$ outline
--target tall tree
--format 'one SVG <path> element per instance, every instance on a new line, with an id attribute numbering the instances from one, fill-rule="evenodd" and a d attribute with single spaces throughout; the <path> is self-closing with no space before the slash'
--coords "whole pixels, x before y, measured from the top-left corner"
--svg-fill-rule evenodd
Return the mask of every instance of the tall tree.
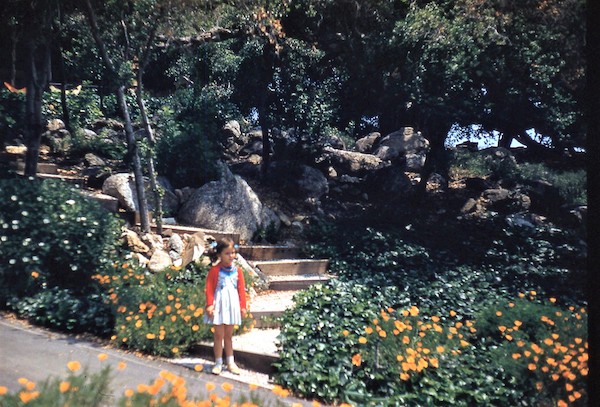
<path id="1" fill-rule="evenodd" d="M 402 102 L 412 103 L 417 124 L 432 144 L 423 176 L 424 181 L 433 170 L 446 174 L 447 168 L 444 143 L 452 125 L 483 124 L 487 131 L 495 130 L 521 137 L 525 136 L 525 130 L 533 128 L 552 138 L 555 148 L 565 145 L 563 141 L 581 139 L 581 107 L 576 103 L 582 92 L 583 50 L 574 37 L 564 37 L 563 31 L 570 32 L 576 22 L 583 24 L 582 0 L 574 0 L 568 5 L 560 1 L 532 0 L 523 2 L 469 0 L 413 2 L 406 18 L 397 22 L 391 43 L 396 52 L 395 57 L 403 62 L 397 66 L 397 85 L 407 99 Z M 542 32 L 538 31 L 540 20 L 544 22 Z M 565 13 L 565 18 L 556 18 L 557 13 Z"/>
<path id="2" fill-rule="evenodd" d="M 188 10 L 192 10 L 197 2 L 190 0 L 140 0 L 125 2 L 98 2 L 94 3 L 90 0 L 85 0 L 85 8 L 92 34 L 106 69 L 108 82 L 113 85 L 124 120 L 128 146 L 128 154 L 132 159 L 142 229 L 146 232 L 150 229 L 142 166 L 139 154 L 138 142 L 134 133 L 126 93 L 128 89 L 135 87 L 136 104 L 140 114 L 141 125 L 149 146 L 146 157 L 147 169 L 154 198 L 154 206 L 157 211 L 157 221 L 159 234 L 161 230 L 161 215 L 162 209 L 161 196 L 154 166 L 153 150 L 155 143 L 154 133 L 148 115 L 144 99 L 144 74 L 155 50 L 158 34 L 169 29 L 172 17 L 183 18 Z"/>
<path id="3" fill-rule="evenodd" d="M 23 52 L 23 60 L 24 84 L 26 89 L 25 108 L 25 140 L 27 148 L 25 160 L 25 175 L 35 177 L 37 173 L 37 167 L 42 133 L 45 127 L 44 117 L 42 113 L 42 98 L 51 78 L 51 55 L 54 39 L 52 26 L 57 14 L 58 1 L 49 1 L 35 0 L 29 1 L 17 0 L 4 5 L 4 11 L 0 20 L 10 28 L 10 36 L 12 45 L 10 81 L 15 85 L 18 62 L 17 51 L 21 48 Z M 22 47 L 17 47 L 17 43 L 22 43 Z"/>
<path id="4" fill-rule="evenodd" d="M 143 173 L 138 145 L 134 132 L 128 104 L 126 97 L 126 93 L 131 83 L 131 73 L 126 64 L 131 62 L 128 58 L 130 50 L 126 47 L 121 55 L 122 60 L 116 61 L 109 53 L 108 47 L 106 42 L 102 36 L 95 7 L 92 4 L 92 0 L 85 0 L 85 11 L 89 22 L 90 30 L 107 71 L 108 80 L 113 84 L 119 107 L 123 117 L 128 149 L 128 154 L 132 161 L 140 217 L 141 227 L 144 232 L 148 232 L 150 228 L 147 203 L 144 182 Z M 129 39 L 127 33 L 123 32 L 124 40 L 127 45 Z M 126 31 L 127 27 L 123 24 L 123 29 Z"/>

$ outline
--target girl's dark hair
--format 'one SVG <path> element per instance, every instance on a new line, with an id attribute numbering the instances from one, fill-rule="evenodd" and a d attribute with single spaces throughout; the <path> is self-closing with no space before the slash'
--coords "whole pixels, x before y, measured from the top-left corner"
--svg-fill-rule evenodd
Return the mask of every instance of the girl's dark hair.
<path id="1" fill-rule="evenodd" d="M 212 243 L 211 247 L 208 252 L 209 257 L 212 263 L 216 262 L 220 253 L 225 249 L 229 247 L 235 247 L 235 243 L 234 240 L 228 237 L 224 237 Z"/>

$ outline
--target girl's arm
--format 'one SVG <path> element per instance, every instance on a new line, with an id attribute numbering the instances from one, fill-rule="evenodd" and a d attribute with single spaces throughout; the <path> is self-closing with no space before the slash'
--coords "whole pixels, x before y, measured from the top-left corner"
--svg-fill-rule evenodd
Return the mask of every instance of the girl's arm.
<path id="1" fill-rule="evenodd" d="M 206 307 L 212 306 L 214 303 L 214 297 L 217 284 L 218 278 L 219 267 L 213 266 L 209 271 L 206 281 L 205 287 L 206 303 Z"/>
<path id="2" fill-rule="evenodd" d="M 244 277 L 243 272 L 241 267 L 238 267 L 238 283 L 237 288 L 240 301 L 240 308 L 244 313 L 246 310 L 246 293 Z"/>

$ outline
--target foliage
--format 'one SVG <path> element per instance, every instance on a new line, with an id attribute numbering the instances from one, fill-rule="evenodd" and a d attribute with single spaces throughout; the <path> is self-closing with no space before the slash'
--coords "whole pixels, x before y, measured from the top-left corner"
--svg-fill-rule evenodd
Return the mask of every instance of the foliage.
<path id="1" fill-rule="evenodd" d="M 70 122 L 72 128 L 84 128 L 88 127 L 95 121 L 104 117 L 104 113 L 102 109 L 98 92 L 88 81 L 82 83 L 79 91 L 75 90 L 66 90 L 66 99 Z M 61 100 L 61 92 L 57 89 L 53 87 L 54 90 L 44 93 L 43 106 L 42 112 L 47 117 L 59 117 L 63 114 Z"/>
<path id="2" fill-rule="evenodd" d="M 175 187 L 187 186 L 198 187 L 209 181 L 216 179 L 218 175 L 214 162 L 218 156 L 216 148 L 220 133 L 220 129 L 227 119 L 237 116 L 237 110 L 227 99 L 231 93 L 226 87 L 217 85 L 210 85 L 200 89 L 181 89 L 172 99 L 173 107 L 165 106 L 160 113 L 163 119 L 159 127 L 159 139 L 157 145 L 157 169 L 159 173 L 168 174 Z"/>
<path id="3" fill-rule="evenodd" d="M 451 174 L 454 178 L 473 177 L 489 177 L 494 180 L 501 180 L 512 181 L 516 180 L 519 171 L 519 167 L 517 163 L 509 153 L 506 153 L 506 157 L 497 158 L 485 152 L 471 152 L 464 149 L 458 149 L 451 152 Z"/>
<path id="4" fill-rule="evenodd" d="M 540 298 L 535 291 L 521 292 L 517 298 L 511 301 L 497 303 L 496 306 L 483 310 L 477 318 L 477 337 L 482 346 L 487 346 L 490 352 L 490 356 L 512 379 L 505 384 L 514 388 L 522 393 L 522 400 L 529 400 L 531 405 L 551 404 L 558 405 L 587 405 L 586 381 L 588 369 L 587 314 L 585 307 L 560 305 L 553 296 L 546 300 Z"/>
<path id="5" fill-rule="evenodd" d="M 309 232 L 308 237 L 318 239 L 316 243 L 307 247 L 312 256 L 319 258 L 329 258 L 331 271 L 347 279 L 359 280 L 373 287 L 392 285 L 401 285 L 407 274 L 420 273 L 426 273 L 433 260 L 429 251 L 425 247 L 405 241 L 398 232 L 390 231 L 385 232 L 371 227 L 358 228 L 343 224 L 336 225 L 325 222 L 316 224 Z"/>
<path id="6" fill-rule="evenodd" d="M 330 271 L 343 281 L 309 290 L 297 299 L 295 308 L 282 319 L 282 360 L 278 366 L 277 381 L 302 394 L 312 394 L 327 400 L 344 400 L 361 405 L 513 405 L 523 398 L 541 397 L 531 382 L 521 385 L 517 374 L 498 362 L 494 337 L 485 326 L 488 310 L 497 308 L 498 303 L 514 302 L 514 293 L 525 290 L 549 293 L 563 303 L 583 304 L 585 259 L 577 235 L 554 228 L 525 229 L 512 227 L 493 219 L 476 223 L 450 221 L 431 224 L 414 213 L 406 215 L 411 222 L 404 227 L 404 219 L 373 218 L 366 222 L 355 219 L 345 221 L 315 223 L 307 236 L 314 243 L 307 247 L 314 257 L 330 257 Z M 419 347 L 430 349 L 428 358 L 435 357 L 438 367 L 432 369 L 429 359 L 423 359 L 421 371 L 402 369 L 408 356 L 416 357 L 410 354 Z M 348 380 L 336 382 L 337 390 L 332 390 L 334 382 L 320 368 L 321 364 L 330 363 L 336 372 L 336 377 L 347 377 L 346 366 L 353 361 L 354 369 Z M 446 350 L 454 343 L 455 354 L 436 355 L 432 349 L 442 346 Z M 408 345 L 396 325 L 417 327 L 408 333 Z M 531 318 L 539 320 L 543 313 L 541 309 L 534 309 Z M 534 325 L 528 323 L 527 330 L 536 336 Z M 332 346 L 319 346 L 327 337 Z M 446 239 L 459 233 L 464 239 Z M 517 308 L 518 315 L 528 313 L 522 308 Z M 331 297 L 337 298 L 334 305 L 327 300 Z"/>
<path id="7" fill-rule="evenodd" d="M 93 277 L 106 288 L 116 312 L 115 332 L 111 339 L 117 345 L 154 355 L 173 356 L 187 352 L 191 345 L 205 339 L 212 337 L 211 326 L 203 322 L 205 303 L 204 284 L 209 267 L 201 267 L 191 264 L 184 269 L 172 268 L 157 274 L 153 274 L 128 262 L 124 263 L 115 263 L 111 272 L 103 275 L 99 274 Z M 247 331 L 252 323 L 249 316 L 239 328 L 240 331 Z M 252 285 L 252 279 L 247 275 L 248 287 Z"/>
<path id="8" fill-rule="evenodd" d="M 70 138 L 71 145 L 68 152 L 71 157 L 82 157 L 89 153 L 93 153 L 101 157 L 117 160 L 124 160 L 127 149 L 126 143 L 121 140 L 108 137 L 115 134 L 114 133 L 110 134 L 108 130 L 102 130 L 98 136 L 90 136 L 80 129 L 76 129 Z"/>
<path id="9" fill-rule="evenodd" d="M 49 377 L 39 385 L 23 377 L 19 379 L 21 390 L 9 393 L 5 387 L 0 387 L 0 405 L 8 407 L 15 407 L 24 405 L 33 406 L 55 406 L 76 405 L 98 407 L 105 405 L 109 389 L 111 377 L 111 369 L 108 365 L 95 373 L 90 372 L 87 368 L 81 369 L 81 364 L 77 361 L 70 361 L 67 366 L 69 371 L 68 375 L 62 379 L 57 377 Z"/>
<path id="10" fill-rule="evenodd" d="M 524 182 L 538 180 L 546 181 L 553 185 L 557 190 L 563 202 L 568 205 L 587 205 L 587 175 L 585 170 L 556 170 L 542 163 L 524 163 L 519 165 L 519 178 Z"/>
<path id="11" fill-rule="evenodd" d="M 351 362 L 345 357 L 351 352 L 352 344 L 349 338 L 343 335 L 342 331 L 346 330 L 358 334 L 359 327 L 377 315 L 377 310 L 394 297 L 395 291 L 391 289 L 374 296 L 369 288 L 363 285 L 338 282 L 331 282 L 326 285 L 315 285 L 295 296 L 296 308 L 286 311 L 281 321 L 283 329 L 279 338 L 281 346 L 279 361 L 274 364 L 278 370 L 276 382 L 302 395 L 313 395 L 325 400 L 334 400 L 340 397 L 342 389 L 354 381 Z"/>
<path id="12" fill-rule="evenodd" d="M 20 179 L 0 180 L 0 198 L 4 203 L 0 212 L 0 223 L 3 231 L 0 240 L 0 297 L 3 308 L 10 299 L 33 295 L 45 289 L 55 287 L 69 290 L 73 296 L 83 296 L 98 292 L 98 287 L 90 277 L 105 267 L 115 253 L 117 238 L 119 234 L 119 223 L 116 217 L 110 215 L 95 202 L 84 198 L 78 191 L 61 182 Z"/>
<path id="13" fill-rule="evenodd" d="M 20 389 L 10 392 L 7 387 L 0 385 L 0 404 L 4 407 L 15 407 L 24 405 L 36 407 L 61 406 L 81 406 L 98 407 L 106 405 L 111 394 L 111 385 L 114 377 L 113 364 L 117 366 L 116 370 L 123 370 L 128 367 L 124 361 L 113 362 L 109 360 L 109 355 L 100 352 L 97 357 L 101 364 L 105 364 L 99 371 L 92 373 L 77 360 L 67 362 L 68 373 L 66 377 L 50 377 L 38 384 L 24 377 L 18 379 Z M 184 405 L 211 406 L 238 405 L 247 407 L 270 406 L 280 407 L 289 404 L 287 399 L 289 392 L 276 385 L 272 391 L 275 397 L 268 398 L 258 392 L 256 385 L 249 385 L 247 389 L 238 389 L 232 384 L 226 381 L 217 390 L 217 385 L 211 381 L 205 383 L 205 392 L 201 391 L 194 395 L 190 394 L 185 377 L 163 369 L 153 380 L 147 383 L 140 383 L 134 388 L 126 388 L 122 395 L 115 397 L 112 405 L 126 407 L 145 407 L 150 405 L 160 407 L 168 407 Z M 196 365 L 194 370 L 202 371 L 202 365 Z M 237 389 L 237 396 L 233 397 L 232 392 Z"/>
<path id="14" fill-rule="evenodd" d="M 511 398 L 503 383 L 503 373 L 490 366 L 473 369 L 481 364 L 481 355 L 475 357 L 471 341 L 476 330 L 472 321 L 453 311 L 447 314 L 427 316 L 421 314 L 416 306 L 400 310 L 382 309 L 377 317 L 368 323 L 358 337 L 352 338 L 357 347 L 351 361 L 355 367 L 355 375 L 366 387 L 361 391 L 350 389 L 345 394 L 352 402 L 370 405 L 459 405 L 465 406 L 487 404 L 509 405 L 519 401 L 514 394 Z"/>
<path id="15" fill-rule="evenodd" d="M 112 334 L 114 327 L 114 315 L 107 294 L 102 292 L 80 296 L 73 295 L 70 290 L 53 287 L 36 293 L 31 296 L 13 300 L 8 306 L 15 311 L 19 317 L 24 318 L 34 324 L 68 332 L 87 332 L 103 337 L 108 337 Z"/>
<path id="16" fill-rule="evenodd" d="M 9 137 L 14 137 L 18 132 L 22 130 L 20 127 L 24 120 L 24 95 L 19 93 L 14 93 L 2 88 L 0 92 L 0 141 L 8 141 Z"/>
<path id="17" fill-rule="evenodd" d="M 475 177 L 487 178 L 498 181 L 527 185 L 534 181 L 546 181 L 556 188 L 561 199 L 567 205 L 585 205 L 587 201 L 587 178 L 585 170 L 564 170 L 551 168 L 550 164 L 525 162 L 518 163 L 510 156 L 500 159 L 495 158 L 483 152 L 473 152 L 460 149 L 452 151 L 451 174 L 454 178 Z"/>

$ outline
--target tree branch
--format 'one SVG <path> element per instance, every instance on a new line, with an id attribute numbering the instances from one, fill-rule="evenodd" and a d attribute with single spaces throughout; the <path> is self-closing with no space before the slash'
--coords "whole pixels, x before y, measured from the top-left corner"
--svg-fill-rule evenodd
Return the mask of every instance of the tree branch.
<path id="1" fill-rule="evenodd" d="M 163 35 L 156 36 L 159 42 L 158 47 L 165 48 L 170 43 L 180 46 L 191 46 L 211 42 L 219 42 L 234 38 L 239 38 L 247 34 L 247 32 L 241 29 L 235 30 L 219 27 L 217 27 L 210 30 L 198 34 L 194 36 L 178 37 L 171 37 Z"/>
<path id="2" fill-rule="evenodd" d="M 99 49 L 101 57 L 109 70 L 115 75 L 117 74 L 116 68 L 112 60 L 109 55 L 106 47 L 103 40 L 100 36 L 98 24 L 96 16 L 90 0 L 85 0 L 86 12 L 91 30 L 91 33 Z"/>

